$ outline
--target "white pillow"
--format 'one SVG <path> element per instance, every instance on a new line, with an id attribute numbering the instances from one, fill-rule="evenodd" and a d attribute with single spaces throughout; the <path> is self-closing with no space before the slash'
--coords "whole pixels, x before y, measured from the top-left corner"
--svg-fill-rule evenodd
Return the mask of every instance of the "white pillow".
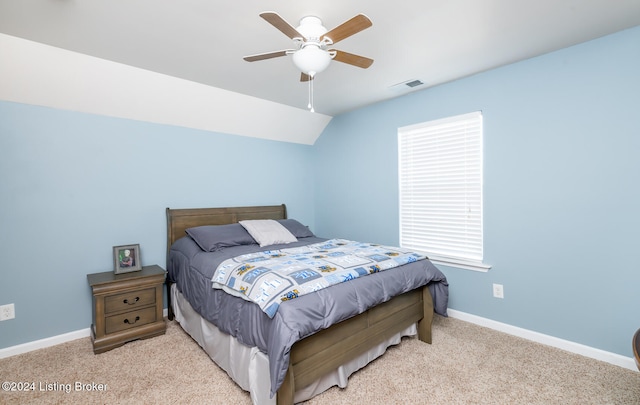
<path id="1" fill-rule="evenodd" d="M 285 244 L 298 241 L 297 239 L 291 232 L 278 222 L 274 220 L 266 219 L 268 220 L 244 220 L 239 222 L 258 243 L 262 247 L 277 244 Z"/>

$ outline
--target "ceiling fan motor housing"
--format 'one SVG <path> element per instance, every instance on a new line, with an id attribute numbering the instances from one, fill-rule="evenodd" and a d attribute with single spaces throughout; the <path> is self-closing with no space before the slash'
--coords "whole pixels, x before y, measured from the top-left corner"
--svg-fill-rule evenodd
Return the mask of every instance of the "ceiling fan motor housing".
<path id="1" fill-rule="evenodd" d="M 319 42 L 321 36 L 325 34 L 328 30 L 322 24 L 321 19 L 315 16 L 305 16 L 300 21 L 300 25 L 296 29 L 299 33 L 303 35 L 307 41 L 314 41 Z"/>

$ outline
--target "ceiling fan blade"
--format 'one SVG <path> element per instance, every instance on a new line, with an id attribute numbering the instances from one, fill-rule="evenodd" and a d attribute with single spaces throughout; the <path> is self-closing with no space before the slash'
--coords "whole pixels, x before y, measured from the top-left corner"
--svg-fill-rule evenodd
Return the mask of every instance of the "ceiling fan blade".
<path id="1" fill-rule="evenodd" d="M 373 59 L 350 53 L 342 51 L 336 50 L 331 50 L 328 52 L 335 52 L 335 55 L 333 59 L 340 62 L 345 63 L 365 69 L 371 66 Z"/>
<path id="2" fill-rule="evenodd" d="M 258 54 L 254 55 L 246 56 L 243 58 L 245 61 L 252 62 L 257 61 L 274 58 L 284 56 L 286 56 L 288 51 L 284 50 L 280 51 L 273 52 Z"/>
<path id="3" fill-rule="evenodd" d="M 369 18 L 362 14 L 359 14 L 354 17 L 324 34 L 320 39 L 321 41 L 326 38 L 329 38 L 333 44 L 338 42 L 363 30 L 372 26 L 372 22 Z"/>
<path id="4" fill-rule="evenodd" d="M 301 73 L 300 81 L 302 82 L 306 82 L 314 79 L 310 76 L 304 73 Z"/>
<path id="5" fill-rule="evenodd" d="M 274 12 L 262 12 L 260 16 L 291 39 L 298 38 L 304 38 L 297 30 L 286 21 L 278 14 Z"/>

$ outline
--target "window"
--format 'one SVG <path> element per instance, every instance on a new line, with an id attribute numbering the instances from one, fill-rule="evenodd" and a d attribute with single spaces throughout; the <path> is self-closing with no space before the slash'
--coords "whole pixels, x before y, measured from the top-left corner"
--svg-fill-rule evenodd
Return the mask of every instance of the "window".
<path id="1" fill-rule="evenodd" d="M 400 246 L 423 252 L 433 261 L 449 265 L 487 272 L 490 266 L 483 264 L 482 174 L 482 143 L 483 129 L 481 112 L 466 114 L 399 128 L 398 133 L 399 148 Z"/>

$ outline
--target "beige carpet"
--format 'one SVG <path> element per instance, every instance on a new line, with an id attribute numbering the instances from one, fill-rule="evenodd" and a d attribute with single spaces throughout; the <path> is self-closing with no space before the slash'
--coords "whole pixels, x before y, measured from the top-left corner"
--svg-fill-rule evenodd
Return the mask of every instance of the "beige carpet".
<path id="1" fill-rule="evenodd" d="M 537 344 L 459 320 L 436 317 L 434 324 L 434 344 L 428 345 L 409 337 L 399 345 L 389 349 L 386 354 L 352 376 L 346 389 L 333 388 L 309 401 L 308 405 L 327 404 L 619 404 L 640 404 L 640 373 Z M 0 380 L 19 383 L 28 382 L 27 391 L 17 392 L 0 391 L 0 404 L 174 404 L 250 404 L 249 395 L 238 388 L 179 327 L 175 322 L 169 322 L 166 335 L 146 340 L 132 342 L 120 348 L 98 355 L 93 355 L 89 337 L 56 346 L 0 360 Z M 76 382 L 89 385 L 77 386 Z"/>

